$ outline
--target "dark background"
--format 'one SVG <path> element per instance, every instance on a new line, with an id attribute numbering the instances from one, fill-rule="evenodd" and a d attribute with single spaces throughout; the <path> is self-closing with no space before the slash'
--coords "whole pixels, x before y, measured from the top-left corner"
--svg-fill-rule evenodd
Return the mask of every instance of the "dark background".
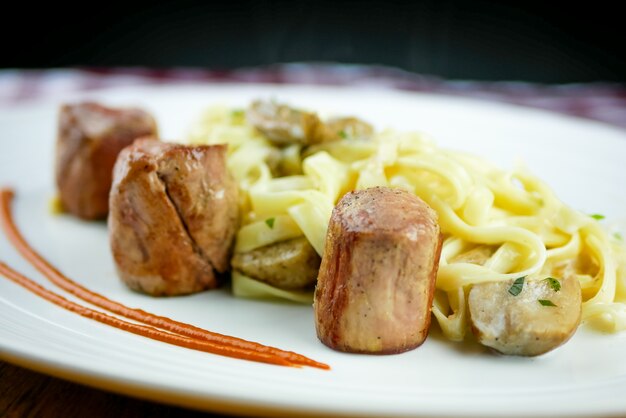
<path id="1" fill-rule="evenodd" d="M 456 79 L 540 81 L 554 83 L 600 81 L 626 82 L 626 36 L 624 14 L 608 3 L 585 1 L 581 2 L 430 1 L 295 2 L 255 1 L 244 2 L 179 0 L 174 2 L 80 2 L 73 6 L 34 2 L 13 3 L 14 10 L 5 17 L 0 33 L 5 40 L 0 57 L 0 68 L 39 68 L 73 66 L 141 66 L 162 67 L 185 66 L 221 69 L 304 61 L 379 64 L 402 68 L 414 72 Z"/>

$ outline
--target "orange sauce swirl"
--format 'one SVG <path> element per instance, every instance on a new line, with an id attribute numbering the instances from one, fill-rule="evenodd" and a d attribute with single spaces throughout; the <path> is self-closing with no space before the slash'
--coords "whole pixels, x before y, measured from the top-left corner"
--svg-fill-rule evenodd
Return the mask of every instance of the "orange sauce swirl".
<path id="1" fill-rule="evenodd" d="M 27 261 L 44 275 L 53 284 L 87 302 L 116 314 L 145 324 L 150 326 L 134 324 L 72 302 L 30 280 L 0 261 L 0 274 L 47 300 L 73 312 L 117 328 L 149 338 L 188 348 L 236 358 L 280 365 L 299 366 L 307 366 L 323 369 L 331 369 L 328 365 L 316 361 L 299 354 L 235 337 L 212 332 L 198 327 L 153 314 L 137 308 L 131 308 L 91 291 L 67 277 L 46 260 L 29 245 L 15 224 L 11 210 L 14 193 L 11 189 L 0 189 L 0 223 L 8 239 Z"/>

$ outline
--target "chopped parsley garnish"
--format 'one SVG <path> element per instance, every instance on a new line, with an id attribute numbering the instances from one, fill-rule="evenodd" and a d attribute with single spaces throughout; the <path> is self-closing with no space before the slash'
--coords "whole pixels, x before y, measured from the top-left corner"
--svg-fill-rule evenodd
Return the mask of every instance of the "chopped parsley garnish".
<path id="1" fill-rule="evenodd" d="M 519 278 L 515 280 L 513 284 L 509 289 L 508 291 L 511 295 L 516 296 L 520 294 L 523 288 L 525 277 L 525 276 Z"/>
<path id="2" fill-rule="evenodd" d="M 266 225 L 270 228 L 273 229 L 275 221 L 275 218 L 269 218 L 265 220 Z"/>
<path id="3" fill-rule="evenodd" d="M 620 232 L 615 232 L 614 234 L 613 232 L 613 236 L 616 240 L 620 241 L 624 241 L 622 234 L 618 233 Z"/>
<path id="4" fill-rule="evenodd" d="M 557 307 L 557 305 L 556 305 L 550 300 L 543 299 L 539 299 L 538 301 L 542 306 L 553 307 Z"/>
<path id="5" fill-rule="evenodd" d="M 557 279 L 550 277 L 547 278 L 543 280 L 547 282 L 548 282 L 549 286 L 555 291 L 557 292 L 560 291 L 561 287 L 561 284 Z"/>
<path id="6" fill-rule="evenodd" d="M 244 110 L 240 109 L 236 109 L 232 111 L 231 114 L 232 117 L 235 118 L 243 117 L 245 113 Z"/>
<path id="7" fill-rule="evenodd" d="M 348 137 L 347 132 L 346 134 L 345 130 L 341 130 L 338 134 L 342 139 L 347 139 Z"/>
<path id="8" fill-rule="evenodd" d="M 605 219 L 605 216 L 601 214 L 592 214 L 589 216 L 596 220 L 601 220 Z"/>

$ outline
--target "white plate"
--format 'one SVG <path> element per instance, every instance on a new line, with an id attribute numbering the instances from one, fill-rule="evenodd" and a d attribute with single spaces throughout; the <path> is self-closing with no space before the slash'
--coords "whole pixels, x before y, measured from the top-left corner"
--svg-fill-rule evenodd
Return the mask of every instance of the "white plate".
<path id="1" fill-rule="evenodd" d="M 328 349 L 316 339 L 311 307 L 235 299 L 225 289 L 188 297 L 156 299 L 129 292 L 117 279 L 109 252 L 105 225 L 49 215 L 47 201 L 54 194 L 52 170 L 57 104 L 52 101 L 3 110 L 0 116 L 0 185 L 13 185 L 18 191 L 15 208 L 18 223 L 31 243 L 66 274 L 93 290 L 120 302 L 213 330 L 299 352 L 332 365 L 332 371 L 278 367 L 225 358 L 171 346 L 120 331 L 67 312 L 0 278 L 0 358 L 90 385 L 150 399 L 198 408 L 255 414 L 284 412 L 348 414 L 362 416 L 408 416 L 581 415 L 626 413 L 626 360 L 626 334 L 603 335 L 581 328 L 568 344 L 545 356 L 531 359 L 496 356 L 473 344 L 449 343 L 434 330 L 423 346 L 406 354 L 390 356 L 345 355 Z M 189 125 L 207 105 L 218 102 L 242 106 L 257 97 L 274 97 L 313 109 L 356 114 L 374 122 L 377 126 L 429 132 L 442 145 L 481 154 L 507 167 L 519 157 L 556 189 L 560 198 L 584 212 L 605 214 L 608 220 L 621 221 L 626 213 L 626 169 L 626 132 L 606 126 L 528 109 L 457 98 L 378 90 L 262 85 L 199 86 L 138 88 L 90 93 L 87 97 L 111 104 L 140 105 L 155 113 L 165 138 L 183 138 Z M 4 237 L 0 237 L 0 259 L 51 288 L 10 246 Z"/>

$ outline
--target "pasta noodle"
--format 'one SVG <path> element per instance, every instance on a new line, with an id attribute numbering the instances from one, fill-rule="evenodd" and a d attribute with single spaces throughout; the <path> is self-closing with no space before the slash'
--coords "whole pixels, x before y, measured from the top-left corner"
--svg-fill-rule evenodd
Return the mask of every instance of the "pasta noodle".
<path id="1" fill-rule="evenodd" d="M 377 186 L 401 187 L 415 193 L 437 212 L 444 239 L 432 313 L 446 336 L 453 340 L 462 340 L 468 327 L 467 298 L 469 288 L 476 283 L 514 279 L 522 277 L 532 280 L 572 275 L 580 281 L 583 297 L 583 320 L 605 331 L 626 330 L 626 251 L 619 238 L 611 235 L 592 217 L 573 210 L 560 201 L 551 189 L 521 165 L 506 171 L 482 159 L 464 153 L 442 149 L 424 135 L 385 130 L 366 140 L 348 138 L 303 148 L 300 144 L 278 149 L 247 124 L 242 112 L 219 107 L 208 110 L 192 131 L 190 141 L 194 143 L 229 143 L 229 165 L 242 190 L 241 208 L 244 223 L 238 234 L 235 251 L 244 252 L 283 240 L 304 235 L 318 254 L 322 255 L 327 226 L 334 205 L 346 191 Z M 235 273 L 233 277 L 235 295 L 259 297 L 268 294 L 293 300 L 310 301 L 310 296 L 256 285 L 251 278 Z M 277 170 L 289 175 L 277 177 Z"/>

